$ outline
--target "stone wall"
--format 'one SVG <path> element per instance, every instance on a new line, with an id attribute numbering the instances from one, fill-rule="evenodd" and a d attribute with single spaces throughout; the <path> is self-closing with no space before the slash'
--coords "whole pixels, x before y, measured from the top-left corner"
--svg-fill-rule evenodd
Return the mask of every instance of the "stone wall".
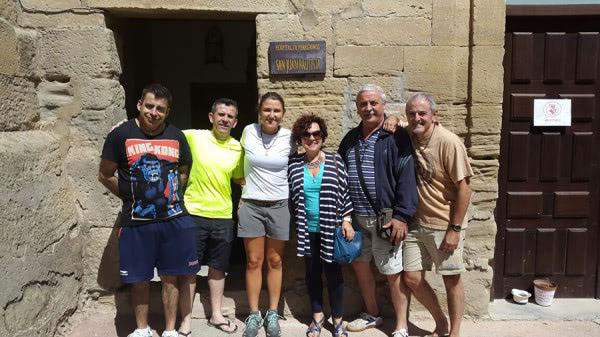
<path id="1" fill-rule="evenodd" d="M 494 212 L 496 200 L 503 72 L 502 66 L 505 2 L 501 0 L 303 0 L 252 1 L 60 0 L 51 2 L 38 0 L 0 0 L 0 171 L 5 178 L 1 183 L 0 209 L 4 216 L 0 249 L 0 272 L 3 276 L 3 291 L 0 297 L 0 336 L 52 336 L 73 313 L 98 299 L 110 302 L 118 283 L 115 227 L 120 201 L 110 195 L 96 180 L 98 158 L 104 138 L 113 124 L 124 117 L 124 92 L 119 80 L 122 64 L 119 58 L 119 36 L 106 27 L 110 15 L 195 18 L 255 16 L 257 31 L 257 70 L 259 91 L 277 90 L 286 98 L 285 126 L 289 126 L 299 115 L 309 112 L 324 115 L 330 128 L 329 146 L 335 147 L 345 132 L 358 123 L 354 101 L 358 88 L 365 83 L 377 83 L 383 87 L 390 98 L 388 113 L 403 115 L 404 104 L 413 91 L 426 91 L 434 95 L 440 106 L 442 123 L 464 139 L 476 174 L 472 181 L 473 195 L 465 259 L 469 270 L 464 277 L 467 294 L 467 315 L 477 316 L 486 315 L 491 286 L 495 231 Z M 327 44 L 327 70 L 325 75 L 288 79 L 268 78 L 268 42 L 283 40 L 325 40 Z M 289 245 L 283 294 L 288 308 L 303 305 L 303 262 L 293 256 L 293 245 Z M 381 279 L 379 299 L 388 314 L 392 311 Z M 357 296 L 358 290 L 348 269 L 348 297 Z M 428 277 L 437 290 L 443 292 L 440 278 L 433 275 Z M 348 304 L 349 313 L 360 311 L 360 300 Z M 423 309 L 414 304 L 413 311 Z"/>
<path id="2" fill-rule="evenodd" d="M 93 258 L 101 255 L 110 232 L 115 221 L 119 202 L 110 196 L 96 180 L 99 150 L 110 126 L 124 115 L 124 94 L 119 83 L 121 68 L 113 33 L 105 27 L 103 14 L 87 9 L 69 9 L 82 6 L 80 1 L 27 1 L 1 0 L 0 6 L 0 172 L 4 178 L 1 183 L 0 210 L 3 215 L 0 251 L 0 272 L 3 278 L 0 299 L 0 336 L 52 336 L 81 305 L 91 292 L 101 288 L 96 279 L 99 262 Z"/>

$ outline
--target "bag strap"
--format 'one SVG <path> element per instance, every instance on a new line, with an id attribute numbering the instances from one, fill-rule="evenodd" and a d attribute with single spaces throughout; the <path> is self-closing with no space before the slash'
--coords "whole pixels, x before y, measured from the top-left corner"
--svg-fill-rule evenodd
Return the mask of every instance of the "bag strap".
<path id="1" fill-rule="evenodd" d="M 355 158 L 356 166 L 360 183 L 364 193 L 369 203 L 373 210 L 373 211 L 377 212 L 377 209 L 368 189 L 364 180 L 361 165 L 359 158 L 359 151 L 360 141 L 354 146 Z"/>
<path id="2" fill-rule="evenodd" d="M 338 166 L 337 159 L 335 153 L 332 153 L 333 161 L 334 161 L 336 177 L 336 182 L 339 190 L 339 179 Z M 339 211 L 340 208 L 338 204 L 338 199 L 337 195 L 339 192 L 340 191 L 336 191 L 336 224 L 338 219 L 340 218 Z"/>

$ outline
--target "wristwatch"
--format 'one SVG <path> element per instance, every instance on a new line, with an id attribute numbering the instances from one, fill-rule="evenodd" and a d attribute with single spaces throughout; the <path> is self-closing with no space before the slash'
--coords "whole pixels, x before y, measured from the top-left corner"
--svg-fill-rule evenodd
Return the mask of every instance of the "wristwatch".
<path id="1" fill-rule="evenodd" d="M 347 216 L 343 218 L 343 222 L 344 221 L 351 223 L 352 223 L 352 218 L 349 216 Z"/>
<path id="2" fill-rule="evenodd" d="M 459 232 L 462 230 L 462 225 L 460 224 L 451 224 L 449 227 L 452 231 Z"/>

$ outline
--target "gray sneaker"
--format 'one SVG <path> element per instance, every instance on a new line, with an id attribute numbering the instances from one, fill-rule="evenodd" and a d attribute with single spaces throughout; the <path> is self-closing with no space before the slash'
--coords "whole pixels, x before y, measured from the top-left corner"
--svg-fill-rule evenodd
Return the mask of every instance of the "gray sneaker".
<path id="1" fill-rule="evenodd" d="M 360 313 L 360 317 L 347 324 L 347 330 L 353 332 L 359 332 L 369 328 L 374 328 L 381 325 L 383 323 L 383 319 L 380 315 L 376 317 L 364 312 Z"/>
<path id="2" fill-rule="evenodd" d="M 286 319 L 279 315 L 276 310 L 269 309 L 265 314 L 264 323 L 267 337 L 281 337 L 281 331 L 280 326 L 278 322 L 279 319 Z"/>
<path id="3" fill-rule="evenodd" d="M 260 311 L 256 311 L 249 314 L 245 321 L 245 325 L 246 325 L 242 336 L 245 337 L 256 337 L 258 334 L 258 332 L 261 327 L 263 323 L 263 320 L 261 316 Z"/>

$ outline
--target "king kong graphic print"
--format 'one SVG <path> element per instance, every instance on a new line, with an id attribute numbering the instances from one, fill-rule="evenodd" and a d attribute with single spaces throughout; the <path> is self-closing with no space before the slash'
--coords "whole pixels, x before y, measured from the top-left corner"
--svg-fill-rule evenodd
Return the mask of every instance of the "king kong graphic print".
<path id="1" fill-rule="evenodd" d="M 131 186 L 133 197 L 133 202 L 131 215 L 133 220 L 145 220 L 167 218 L 181 213 L 180 198 L 178 194 L 179 174 L 175 158 L 178 154 L 178 145 L 176 141 L 167 141 L 171 144 L 161 144 L 166 141 L 150 141 L 138 142 L 128 145 L 128 159 L 133 162 L 130 167 L 131 181 Z"/>

